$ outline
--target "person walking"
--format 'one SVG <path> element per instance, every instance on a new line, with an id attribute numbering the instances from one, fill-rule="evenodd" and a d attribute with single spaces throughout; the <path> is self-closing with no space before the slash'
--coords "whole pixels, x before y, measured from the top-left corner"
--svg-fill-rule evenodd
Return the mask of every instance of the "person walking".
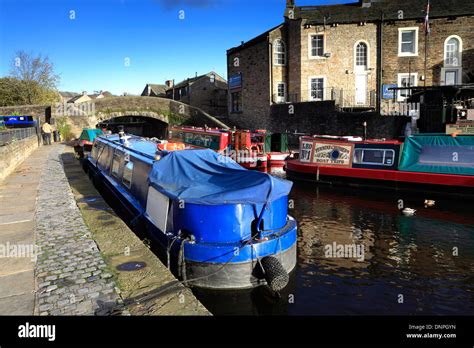
<path id="1" fill-rule="evenodd" d="M 47 122 L 45 122 L 42 126 L 42 130 L 44 137 L 44 141 L 45 145 L 51 145 L 51 137 L 52 129 L 51 125 Z"/>

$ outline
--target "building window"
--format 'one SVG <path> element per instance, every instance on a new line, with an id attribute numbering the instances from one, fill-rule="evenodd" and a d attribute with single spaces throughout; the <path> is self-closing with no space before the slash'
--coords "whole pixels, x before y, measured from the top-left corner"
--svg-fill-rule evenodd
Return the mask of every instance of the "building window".
<path id="1" fill-rule="evenodd" d="M 367 70 L 368 66 L 368 48 L 367 44 L 363 42 L 359 42 L 356 47 L 355 56 L 356 69 L 359 70 Z"/>
<path id="2" fill-rule="evenodd" d="M 324 55 L 324 35 L 322 34 L 318 34 L 316 35 L 312 35 L 311 34 L 310 39 L 311 57 L 323 57 Z"/>
<path id="3" fill-rule="evenodd" d="M 461 51 L 462 53 L 462 46 L 460 38 L 456 36 L 451 36 L 446 39 L 445 44 L 445 56 L 444 67 L 458 67 L 462 66 Z"/>
<path id="4" fill-rule="evenodd" d="M 286 48 L 285 44 L 281 39 L 277 39 L 274 43 L 274 64 L 277 65 L 286 65 Z"/>
<path id="5" fill-rule="evenodd" d="M 210 76 L 210 83 L 213 84 L 215 83 L 215 76 L 216 75 L 212 74 Z"/>
<path id="6" fill-rule="evenodd" d="M 310 79 L 310 100 L 316 101 L 320 101 L 324 100 L 324 96 L 325 78 L 323 77 L 313 77 L 311 78 Z"/>
<path id="7" fill-rule="evenodd" d="M 285 102 L 286 100 L 286 86 L 284 82 L 279 82 L 277 85 L 277 96 L 276 101 L 279 103 Z"/>
<path id="8" fill-rule="evenodd" d="M 446 70 L 445 73 L 445 85 L 458 85 L 459 71 L 455 70 Z"/>
<path id="9" fill-rule="evenodd" d="M 417 26 L 412 28 L 399 28 L 399 49 L 398 56 L 418 56 L 418 32 L 419 30 Z"/>
<path id="10" fill-rule="evenodd" d="M 231 112 L 235 112 L 234 113 L 243 111 L 242 110 L 242 96 L 240 90 L 239 92 L 235 92 L 231 93 Z"/>
<path id="11" fill-rule="evenodd" d="M 398 74 L 398 86 L 399 88 L 406 87 L 416 87 L 417 85 L 417 80 L 418 74 L 416 73 L 407 74 L 409 73 L 404 73 L 402 74 Z M 398 90 L 398 101 L 403 101 L 408 98 L 411 94 L 411 90 L 407 89 L 400 89 L 402 90 Z"/>

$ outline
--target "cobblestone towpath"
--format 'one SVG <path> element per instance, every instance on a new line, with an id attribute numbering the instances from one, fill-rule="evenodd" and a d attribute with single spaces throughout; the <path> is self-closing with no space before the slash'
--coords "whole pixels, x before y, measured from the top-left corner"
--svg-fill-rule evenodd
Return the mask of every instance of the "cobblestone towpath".
<path id="1" fill-rule="evenodd" d="M 35 218 L 36 236 L 36 242 L 39 252 L 35 270 L 36 284 L 35 314 L 44 315 L 100 315 L 127 314 L 112 274 L 108 270 L 99 250 L 88 229 L 76 204 L 62 166 L 60 156 L 64 149 L 64 145 L 56 145 L 54 149 L 50 152 L 39 184 Z"/>

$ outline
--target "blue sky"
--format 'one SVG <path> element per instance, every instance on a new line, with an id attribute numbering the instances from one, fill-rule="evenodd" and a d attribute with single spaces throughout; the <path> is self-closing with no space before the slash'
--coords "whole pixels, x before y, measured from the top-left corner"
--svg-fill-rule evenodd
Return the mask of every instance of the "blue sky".
<path id="1" fill-rule="evenodd" d="M 91 93 L 95 90 L 108 90 L 115 94 L 129 93 L 140 94 L 146 83 L 163 83 L 168 79 L 182 80 L 197 73 L 202 74 L 214 70 L 226 78 L 226 50 L 248 40 L 282 22 L 285 0 L 41 0 L 0 0 L 0 77 L 7 76 L 16 51 L 20 50 L 49 56 L 61 78 L 58 90 L 79 92 L 85 90 Z M 352 0 L 296 0 L 296 5 L 309 5 L 343 3 Z M 179 18 L 180 10 L 184 11 L 184 19 Z M 71 20 L 72 11 L 76 18 Z"/>

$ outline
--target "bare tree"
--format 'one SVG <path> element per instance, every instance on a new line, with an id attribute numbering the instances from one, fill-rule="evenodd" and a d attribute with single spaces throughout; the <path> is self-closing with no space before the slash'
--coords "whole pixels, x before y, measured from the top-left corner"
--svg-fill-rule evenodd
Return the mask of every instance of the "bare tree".
<path id="1" fill-rule="evenodd" d="M 10 72 L 10 76 L 21 81 L 22 81 L 27 100 L 29 104 L 34 104 L 39 98 L 39 100 L 43 99 L 44 94 L 51 94 L 51 92 L 55 91 L 60 78 L 59 75 L 55 74 L 53 64 L 50 62 L 48 57 L 42 57 L 41 54 L 37 56 L 33 56 L 33 54 L 22 51 L 18 51 L 12 65 Z"/>

